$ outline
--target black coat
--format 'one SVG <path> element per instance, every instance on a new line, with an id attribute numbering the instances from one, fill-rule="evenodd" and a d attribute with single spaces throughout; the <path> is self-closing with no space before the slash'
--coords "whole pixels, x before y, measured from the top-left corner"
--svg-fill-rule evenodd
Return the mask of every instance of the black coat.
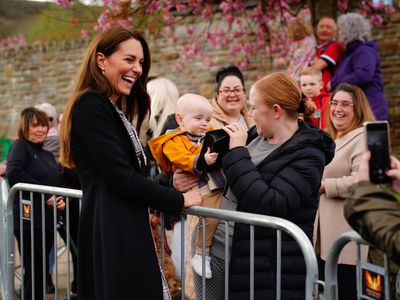
<path id="1" fill-rule="evenodd" d="M 55 160 L 54 156 L 49 152 L 43 149 L 42 144 L 38 144 L 22 139 L 17 139 L 12 145 L 9 152 L 7 160 L 6 176 L 11 188 L 18 183 L 25 183 L 41 185 L 56 186 L 61 186 L 61 169 Z M 34 224 L 36 228 L 42 228 L 42 198 L 40 193 L 33 193 L 33 204 Z M 53 227 L 53 208 L 45 204 L 45 226 L 51 230 Z M 19 192 L 14 203 L 14 223 L 15 229 L 20 228 L 19 215 L 20 217 L 19 200 Z M 24 200 L 30 200 L 30 192 L 23 192 L 23 196 Z M 27 227 L 29 226 L 28 221 L 23 220 Z M 45 195 L 45 200 L 49 199 L 50 195 Z"/>
<path id="2" fill-rule="evenodd" d="M 298 225 L 312 241 L 313 225 L 319 199 L 319 189 L 324 168 L 333 158 L 335 145 L 330 136 L 299 121 L 299 128 L 292 137 L 263 160 L 256 168 L 253 164 L 248 150 L 244 147 L 236 147 L 229 151 L 224 157 L 222 161 L 228 184 L 238 201 L 237 211 L 248 212 L 284 218 Z M 255 278 L 254 283 L 255 299 L 275 299 L 276 273 L 276 230 L 256 227 L 255 232 Z M 236 223 L 234 232 L 230 266 L 230 300 L 249 299 L 250 261 L 250 238 L 248 225 Z M 305 299 L 305 268 L 304 259 L 300 250 L 295 241 L 286 234 L 282 234 L 282 279 L 281 283 L 282 299 L 286 300 Z M 249 140 L 254 139 L 257 135 L 254 127 L 250 129 Z"/>
<path id="3" fill-rule="evenodd" d="M 78 280 L 78 292 L 80 300 L 119 299 L 162 299 L 162 289 L 160 269 L 157 260 L 149 222 L 148 207 L 171 213 L 177 213 L 183 208 L 183 196 L 173 190 L 156 184 L 140 173 L 135 152 L 127 131 L 116 111 L 108 99 L 95 92 L 87 92 L 81 96 L 73 109 L 71 136 L 71 149 L 82 187 L 83 193 L 79 231 L 78 251 L 79 255 Z"/>

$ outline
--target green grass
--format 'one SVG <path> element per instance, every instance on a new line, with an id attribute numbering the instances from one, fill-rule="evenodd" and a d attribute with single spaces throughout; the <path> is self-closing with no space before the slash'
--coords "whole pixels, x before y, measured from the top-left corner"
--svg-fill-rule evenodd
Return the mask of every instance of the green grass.
<path id="1" fill-rule="evenodd" d="M 88 31 L 92 31 L 97 19 L 100 9 L 98 8 L 85 6 L 77 3 L 70 9 L 61 8 L 53 4 L 39 14 L 29 28 L 26 27 L 25 36 L 29 44 L 38 40 L 46 41 L 63 40 L 75 38 L 79 38 L 81 34 L 80 33 L 82 29 L 87 29 Z"/>
<path id="2" fill-rule="evenodd" d="M 80 38 L 81 29 L 86 29 L 92 32 L 101 8 L 98 7 L 88 6 L 76 3 L 72 8 L 68 9 L 60 7 L 53 3 L 39 3 L 24 1 L 7 1 L 0 4 L 0 37 L 15 36 L 20 34 L 24 35 L 28 43 L 33 43 L 36 41 L 49 41 L 71 39 Z"/>

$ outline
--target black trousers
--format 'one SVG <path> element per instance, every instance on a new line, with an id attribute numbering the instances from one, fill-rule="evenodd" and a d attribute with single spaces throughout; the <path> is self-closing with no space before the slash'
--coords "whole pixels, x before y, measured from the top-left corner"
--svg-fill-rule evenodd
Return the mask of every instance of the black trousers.
<path id="1" fill-rule="evenodd" d="M 72 258 L 73 268 L 74 277 L 71 286 L 71 291 L 77 294 L 78 258 L 77 254 L 78 240 L 79 213 L 79 199 L 71 198 L 69 204 L 70 211 L 69 212 L 69 216 L 70 250 Z M 66 219 L 66 210 L 61 213 L 63 219 L 63 223 L 59 225 L 58 231 L 65 244 L 67 244 L 67 225 L 65 221 Z"/>
<path id="2" fill-rule="evenodd" d="M 357 299 L 356 266 L 342 264 L 338 264 L 337 272 L 338 282 L 338 300 L 353 300 Z M 319 276 L 321 280 L 325 280 L 324 276 L 325 266 L 325 261 L 318 257 L 319 272 Z"/>
<path id="3" fill-rule="evenodd" d="M 49 229 L 45 229 L 45 269 L 43 269 L 43 263 L 42 228 L 33 228 L 34 242 L 32 243 L 30 226 L 24 226 L 23 231 L 23 236 L 21 237 L 20 229 L 15 227 L 14 234 L 17 240 L 19 252 L 22 253 L 22 241 L 23 243 L 23 253 L 21 257 L 24 267 L 24 271 L 22 269 L 24 290 L 23 292 L 25 300 L 32 299 L 32 288 L 34 290 L 35 299 L 45 299 L 45 290 L 43 290 L 43 271 L 45 278 L 48 273 L 48 259 L 53 241 L 53 234 Z M 33 272 L 34 278 L 32 275 L 32 248 L 33 250 L 33 261 L 34 265 Z"/>

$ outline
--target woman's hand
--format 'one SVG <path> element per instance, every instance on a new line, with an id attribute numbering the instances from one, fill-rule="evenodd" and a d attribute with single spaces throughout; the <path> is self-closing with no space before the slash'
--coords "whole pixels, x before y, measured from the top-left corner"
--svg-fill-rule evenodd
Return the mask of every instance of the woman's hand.
<path id="1" fill-rule="evenodd" d="M 207 151 L 204 156 L 204 158 L 206 162 L 207 165 L 209 166 L 213 164 L 217 161 L 218 155 L 218 153 L 216 152 L 210 152 L 211 150 L 209 146 L 207 150 Z"/>
<path id="2" fill-rule="evenodd" d="M 188 208 L 192 206 L 200 206 L 202 205 L 202 201 L 200 193 L 198 190 L 191 190 L 193 191 L 189 191 L 183 194 L 184 198 L 184 208 Z"/>
<path id="3" fill-rule="evenodd" d="M 400 193 L 400 163 L 398 159 L 397 159 L 393 156 L 391 156 L 391 169 L 387 171 L 386 170 L 386 175 L 392 178 L 392 182 L 391 186 L 394 191 L 398 193 Z M 368 181 L 370 180 L 369 175 L 369 161 L 371 156 L 370 151 L 367 150 L 364 154 L 362 158 L 362 159 L 358 172 L 355 177 L 355 182 L 364 181 Z"/>
<path id="4" fill-rule="evenodd" d="M 388 176 L 392 178 L 392 188 L 396 193 L 400 193 L 400 163 L 398 159 L 397 159 L 393 156 L 391 156 L 391 167 L 392 169 L 387 171 L 386 174 Z"/>
<path id="5" fill-rule="evenodd" d="M 56 204 L 56 208 L 59 210 L 64 210 L 66 205 L 63 197 L 62 196 L 58 196 L 56 199 L 54 195 L 53 196 L 49 198 L 46 202 L 48 205 L 54 207 L 55 202 Z"/>
<path id="6" fill-rule="evenodd" d="M 233 123 L 223 127 L 222 129 L 228 133 L 230 137 L 229 148 L 230 149 L 241 146 L 246 146 L 247 138 L 248 136 L 247 131 L 241 124 L 237 123 Z"/>
<path id="7" fill-rule="evenodd" d="M 188 191 L 194 187 L 197 186 L 197 182 L 199 181 L 199 177 L 191 173 L 187 172 L 186 172 L 180 169 L 177 169 L 173 175 L 173 185 L 176 190 L 181 192 L 183 193 Z"/>

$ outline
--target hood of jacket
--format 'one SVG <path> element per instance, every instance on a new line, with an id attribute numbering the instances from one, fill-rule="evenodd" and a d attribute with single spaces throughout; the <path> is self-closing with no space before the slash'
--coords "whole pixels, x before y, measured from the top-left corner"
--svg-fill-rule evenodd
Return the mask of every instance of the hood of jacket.
<path id="1" fill-rule="evenodd" d="M 308 147 L 314 147 L 324 152 L 325 158 L 325 165 L 329 164 L 332 160 L 334 156 L 336 146 L 334 141 L 328 133 L 318 128 L 309 126 L 308 124 L 301 120 L 298 121 L 299 128 L 294 134 L 291 138 L 284 143 L 269 155 L 266 160 L 262 162 L 259 166 L 264 164 L 272 160 L 276 157 L 302 149 Z M 250 130 L 249 128 L 247 144 L 252 140 L 258 136 L 257 131 L 254 125 Z"/>

